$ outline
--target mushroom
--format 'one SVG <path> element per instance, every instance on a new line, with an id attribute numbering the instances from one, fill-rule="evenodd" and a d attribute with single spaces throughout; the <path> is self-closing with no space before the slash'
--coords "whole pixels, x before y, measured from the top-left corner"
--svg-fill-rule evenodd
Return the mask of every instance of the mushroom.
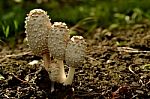
<path id="1" fill-rule="evenodd" d="M 50 32 L 48 36 L 48 45 L 49 51 L 56 62 L 55 66 L 53 65 L 52 67 L 52 64 L 50 68 L 54 68 L 50 70 L 52 71 L 51 72 L 50 77 L 52 81 L 56 82 L 63 83 L 66 78 L 66 76 L 64 68 L 64 64 L 63 60 L 65 59 L 65 52 L 67 44 L 67 43 L 69 40 L 68 28 L 65 23 L 59 22 L 54 22 L 54 23 L 51 28 Z"/>
<path id="2" fill-rule="evenodd" d="M 49 17 L 45 11 L 41 9 L 35 9 L 31 10 L 29 14 L 28 13 L 26 18 L 25 25 L 25 29 L 26 27 L 25 33 L 27 34 L 27 38 L 29 46 L 33 53 L 36 55 L 43 57 L 44 63 L 44 65 L 46 69 L 47 70 L 49 66 L 50 62 L 50 58 L 47 44 L 48 38 L 47 39 L 48 35 L 48 32 L 51 27 L 51 23 Z"/>
<path id="3" fill-rule="evenodd" d="M 77 68 L 81 65 L 82 65 L 83 62 L 86 54 L 85 55 L 86 44 L 82 36 L 73 36 L 69 42 L 68 42 L 65 55 L 65 60 L 67 65 L 70 66 L 69 69 L 68 75 L 65 81 L 64 80 L 64 85 L 71 85 L 73 81 L 75 70 L 75 68 Z"/>

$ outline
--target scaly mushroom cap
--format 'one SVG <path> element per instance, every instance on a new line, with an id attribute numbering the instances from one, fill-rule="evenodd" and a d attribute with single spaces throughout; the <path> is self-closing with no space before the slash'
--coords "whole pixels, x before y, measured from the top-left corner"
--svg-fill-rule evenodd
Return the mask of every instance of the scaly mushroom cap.
<path id="1" fill-rule="evenodd" d="M 67 46 L 67 42 L 69 41 L 69 35 L 68 30 L 69 32 L 68 28 L 65 23 L 59 22 L 54 22 L 54 23 L 51 28 L 50 32 L 48 36 L 48 45 L 49 51 L 54 58 L 62 60 L 64 59 L 66 46 Z"/>
<path id="2" fill-rule="evenodd" d="M 47 42 L 48 32 L 51 27 L 51 25 L 49 17 L 45 11 L 41 9 L 35 9 L 31 10 L 29 14 L 28 14 L 26 18 L 25 25 L 26 31 L 25 31 L 27 35 L 27 38 L 29 46 L 33 52 L 35 54 L 40 56 L 45 53 L 48 53 L 48 49 Z"/>
<path id="3" fill-rule="evenodd" d="M 82 65 L 83 62 L 85 58 L 86 53 L 85 55 L 86 45 L 86 44 L 82 36 L 73 36 L 67 45 L 65 56 L 65 60 L 67 65 L 72 67 L 76 68 L 81 65 Z"/>

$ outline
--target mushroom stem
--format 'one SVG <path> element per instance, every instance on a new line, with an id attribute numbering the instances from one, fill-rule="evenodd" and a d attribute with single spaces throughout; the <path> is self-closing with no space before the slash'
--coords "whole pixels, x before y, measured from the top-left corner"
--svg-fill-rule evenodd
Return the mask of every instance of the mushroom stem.
<path id="1" fill-rule="evenodd" d="M 57 63 L 60 68 L 59 73 L 59 77 L 60 83 L 63 83 L 65 81 L 66 77 L 64 66 L 64 64 L 63 60 L 57 59 Z"/>
<path id="2" fill-rule="evenodd" d="M 64 83 L 64 85 L 71 85 L 73 81 L 75 70 L 75 68 L 74 67 L 70 67 L 69 70 L 68 75 Z"/>
<path id="3" fill-rule="evenodd" d="M 56 89 L 54 88 L 55 82 L 54 81 L 51 81 L 51 92 L 52 92 Z"/>
<path id="4" fill-rule="evenodd" d="M 43 58 L 45 70 L 46 69 L 47 71 L 51 62 L 51 58 L 50 58 L 49 54 L 43 54 Z"/>

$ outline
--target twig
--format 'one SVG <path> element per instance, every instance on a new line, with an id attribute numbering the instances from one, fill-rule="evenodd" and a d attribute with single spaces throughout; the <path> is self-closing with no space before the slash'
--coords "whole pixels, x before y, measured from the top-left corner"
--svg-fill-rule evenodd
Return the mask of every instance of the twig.
<path id="1" fill-rule="evenodd" d="M 8 99 L 9 99 L 9 96 L 5 94 L 3 95 Z"/>
<path id="2" fill-rule="evenodd" d="M 79 95 L 78 93 L 81 91 L 78 91 L 75 95 L 82 97 L 90 95 L 89 96 L 97 95 L 101 95 L 101 93 L 91 92 L 93 93 L 89 92 L 81 92 L 84 93 Z"/>
<path id="3" fill-rule="evenodd" d="M 1 59 L 0 58 L 0 63 L 6 59 L 12 57 L 14 57 L 26 55 L 31 53 L 31 51 L 27 52 L 25 52 L 17 54 L 7 55 Z"/>
<path id="4" fill-rule="evenodd" d="M 9 73 L 18 80 L 22 82 L 23 83 L 28 83 L 28 81 L 23 80 L 17 77 L 14 73 Z"/>
<path id="5" fill-rule="evenodd" d="M 133 73 L 133 74 L 137 74 L 132 70 L 132 66 L 130 64 L 129 69 L 129 71 Z"/>
<path id="6" fill-rule="evenodd" d="M 146 84 L 148 85 L 150 82 L 150 78 L 149 80 Z"/>
<path id="7" fill-rule="evenodd" d="M 117 47 L 118 52 L 119 51 L 132 53 L 150 53 L 150 51 L 147 51 L 143 50 L 145 51 L 140 51 L 137 49 L 132 48 L 128 47 Z"/>

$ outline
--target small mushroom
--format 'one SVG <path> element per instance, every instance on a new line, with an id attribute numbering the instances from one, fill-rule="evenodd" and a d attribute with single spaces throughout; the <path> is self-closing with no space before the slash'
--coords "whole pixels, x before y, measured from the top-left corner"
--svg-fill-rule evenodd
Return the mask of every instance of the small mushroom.
<path id="1" fill-rule="evenodd" d="M 39 56 L 43 57 L 44 63 L 45 68 L 48 69 L 50 62 L 50 58 L 47 43 L 48 45 L 48 37 L 47 39 L 48 35 L 48 32 L 51 27 L 51 23 L 49 17 L 45 11 L 41 9 L 34 9 L 32 10 L 31 10 L 29 14 L 28 13 L 26 18 L 25 25 L 25 29 L 26 27 L 25 33 L 27 34 L 27 38 L 29 46 L 34 54 Z"/>
<path id="2" fill-rule="evenodd" d="M 48 37 L 48 45 L 49 51 L 54 59 L 56 60 L 56 67 L 53 66 L 53 67 L 51 65 L 52 70 L 51 68 L 51 71 L 50 77 L 52 81 L 56 82 L 63 83 L 66 78 L 64 67 L 64 63 L 63 61 L 65 58 L 65 52 L 67 44 L 67 43 L 69 40 L 68 28 L 65 23 L 59 22 L 54 22 L 54 24 L 53 24 L 49 34 Z M 55 68 L 57 69 L 56 71 Z"/>
<path id="3" fill-rule="evenodd" d="M 65 55 L 65 60 L 67 65 L 70 66 L 69 69 L 68 75 L 64 83 L 64 85 L 71 85 L 74 77 L 75 69 L 76 68 L 77 68 L 81 65 L 83 64 L 85 57 L 86 53 L 85 52 L 86 48 L 86 44 L 82 36 L 73 36 L 69 42 L 68 42 Z"/>

